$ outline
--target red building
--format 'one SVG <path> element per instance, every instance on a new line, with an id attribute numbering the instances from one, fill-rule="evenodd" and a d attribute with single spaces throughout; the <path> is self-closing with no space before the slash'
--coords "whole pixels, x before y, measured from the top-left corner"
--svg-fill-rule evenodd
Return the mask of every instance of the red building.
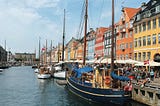
<path id="1" fill-rule="evenodd" d="M 116 44 L 116 58 L 119 60 L 133 59 L 134 55 L 133 57 L 134 53 L 132 52 L 134 51 L 133 47 L 134 49 L 133 42 L 134 37 L 133 34 L 133 22 L 134 22 L 133 18 L 136 13 L 141 9 L 137 8 L 128 8 L 126 7 L 122 9 L 121 21 L 120 19 L 119 24 L 119 26 L 117 35 Z"/>
<path id="2" fill-rule="evenodd" d="M 101 27 L 96 29 L 96 34 L 95 47 L 95 58 L 99 59 L 104 56 L 104 32 L 109 28 Z"/>

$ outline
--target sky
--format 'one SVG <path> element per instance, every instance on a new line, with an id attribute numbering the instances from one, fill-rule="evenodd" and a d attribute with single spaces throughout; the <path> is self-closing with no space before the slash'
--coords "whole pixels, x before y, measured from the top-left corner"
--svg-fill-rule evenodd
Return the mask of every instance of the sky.
<path id="1" fill-rule="evenodd" d="M 64 8 L 66 10 L 66 14 L 65 19 L 66 17 L 65 32 L 65 44 L 73 37 L 78 38 L 83 36 L 83 31 L 81 35 L 78 35 L 78 33 L 80 29 L 80 23 L 83 16 L 82 15 L 82 11 L 84 0 L 0 0 L 0 44 L 3 48 L 5 45 L 5 40 L 6 42 L 6 48 L 8 52 L 10 50 L 13 54 L 16 53 L 31 53 L 38 52 L 39 42 L 38 44 L 40 38 L 41 43 L 41 47 L 43 47 L 46 43 L 46 39 L 47 41 L 47 45 L 50 46 L 52 39 L 52 45 L 57 47 L 58 43 L 62 43 L 63 29 Z M 88 0 L 89 4 L 88 9 L 88 31 L 90 27 L 91 28 L 95 29 L 98 27 L 107 27 L 112 24 L 111 23 L 111 1 L 113 0 Z M 140 7 L 142 2 L 147 2 L 150 0 L 115 0 L 115 21 L 116 23 L 120 19 L 122 6 L 123 7 L 129 7 L 136 8 Z"/>

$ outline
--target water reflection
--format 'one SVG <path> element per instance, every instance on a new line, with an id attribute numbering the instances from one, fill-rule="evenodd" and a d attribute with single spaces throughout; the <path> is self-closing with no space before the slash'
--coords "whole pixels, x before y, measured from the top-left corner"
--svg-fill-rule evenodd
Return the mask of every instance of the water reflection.
<path id="1" fill-rule="evenodd" d="M 2 72 L 4 73 L 0 75 L 0 86 L 1 84 L 0 91 L 0 105 L 3 106 L 103 106 L 103 104 L 97 104 L 90 102 L 87 101 L 75 95 L 70 92 L 69 91 L 66 86 L 57 85 L 56 80 L 52 79 L 54 78 L 48 79 L 38 79 L 36 74 L 35 74 L 33 69 L 30 67 L 12 67 Z M 144 105 L 131 101 L 124 105 L 125 106 L 144 106 Z M 107 106 L 116 106 L 113 104 L 107 104 Z"/>

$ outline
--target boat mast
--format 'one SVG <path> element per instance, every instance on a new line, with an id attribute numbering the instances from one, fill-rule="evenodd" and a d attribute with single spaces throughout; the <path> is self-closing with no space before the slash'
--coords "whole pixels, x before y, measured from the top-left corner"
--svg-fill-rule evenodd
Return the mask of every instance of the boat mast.
<path id="1" fill-rule="evenodd" d="M 46 66 L 47 64 L 47 38 L 46 40 L 46 47 L 45 56 Z"/>
<path id="2" fill-rule="evenodd" d="M 50 54 L 50 66 L 52 62 L 51 62 L 52 50 L 52 41 L 51 39 L 51 43 Z"/>
<path id="3" fill-rule="evenodd" d="M 86 0 L 86 1 L 85 5 L 86 3 L 85 10 L 85 23 L 84 36 L 84 47 L 83 60 L 83 65 L 85 65 L 86 53 L 86 39 L 87 29 L 87 25 L 88 11 L 88 0 Z"/>
<path id="4" fill-rule="evenodd" d="M 111 45 L 112 45 L 111 48 L 111 71 L 115 70 L 114 69 L 114 0 L 112 0 L 112 33 L 111 42 L 112 40 Z"/>
<path id="5" fill-rule="evenodd" d="M 63 29 L 63 38 L 62 51 L 62 61 L 64 61 L 64 45 L 65 33 L 65 8 L 64 10 L 64 16 Z"/>
<path id="6" fill-rule="evenodd" d="M 41 58 L 40 54 L 41 56 L 40 51 L 40 47 L 41 49 L 40 44 L 40 36 L 39 38 L 39 67 L 40 65 L 40 59 L 41 61 L 40 56 Z"/>

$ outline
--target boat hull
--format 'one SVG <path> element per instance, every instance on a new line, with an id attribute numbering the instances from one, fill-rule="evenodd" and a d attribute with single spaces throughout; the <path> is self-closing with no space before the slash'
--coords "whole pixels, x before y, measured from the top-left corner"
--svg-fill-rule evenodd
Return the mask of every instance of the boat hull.
<path id="1" fill-rule="evenodd" d="M 51 77 L 51 75 L 49 74 L 39 74 L 37 75 L 38 79 L 47 79 Z"/>
<path id="2" fill-rule="evenodd" d="M 0 73 L 4 72 L 3 71 L 3 69 L 0 69 Z"/>
<path id="3" fill-rule="evenodd" d="M 66 72 L 64 71 L 58 71 L 60 72 L 55 72 L 53 76 L 54 78 L 61 79 L 65 79 L 66 77 Z"/>
<path id="4" fill-rule="evenodd" d="M 124 95 L 124 91 L 122 90 L 112 89 L 108 89 L 94 88 L 86 86 L 84 86 L 80 84 L 73 79 L 72 78 L 68 78 L 67 81 L 67 85 L 69 90 L 75 94 L 87 100 L 99 103 L 106 103 L 104 104 L 112 103 L 116 104 L 123 105 L 126 100 L 129 99 L 127 98 L 129 97 Z"/>

